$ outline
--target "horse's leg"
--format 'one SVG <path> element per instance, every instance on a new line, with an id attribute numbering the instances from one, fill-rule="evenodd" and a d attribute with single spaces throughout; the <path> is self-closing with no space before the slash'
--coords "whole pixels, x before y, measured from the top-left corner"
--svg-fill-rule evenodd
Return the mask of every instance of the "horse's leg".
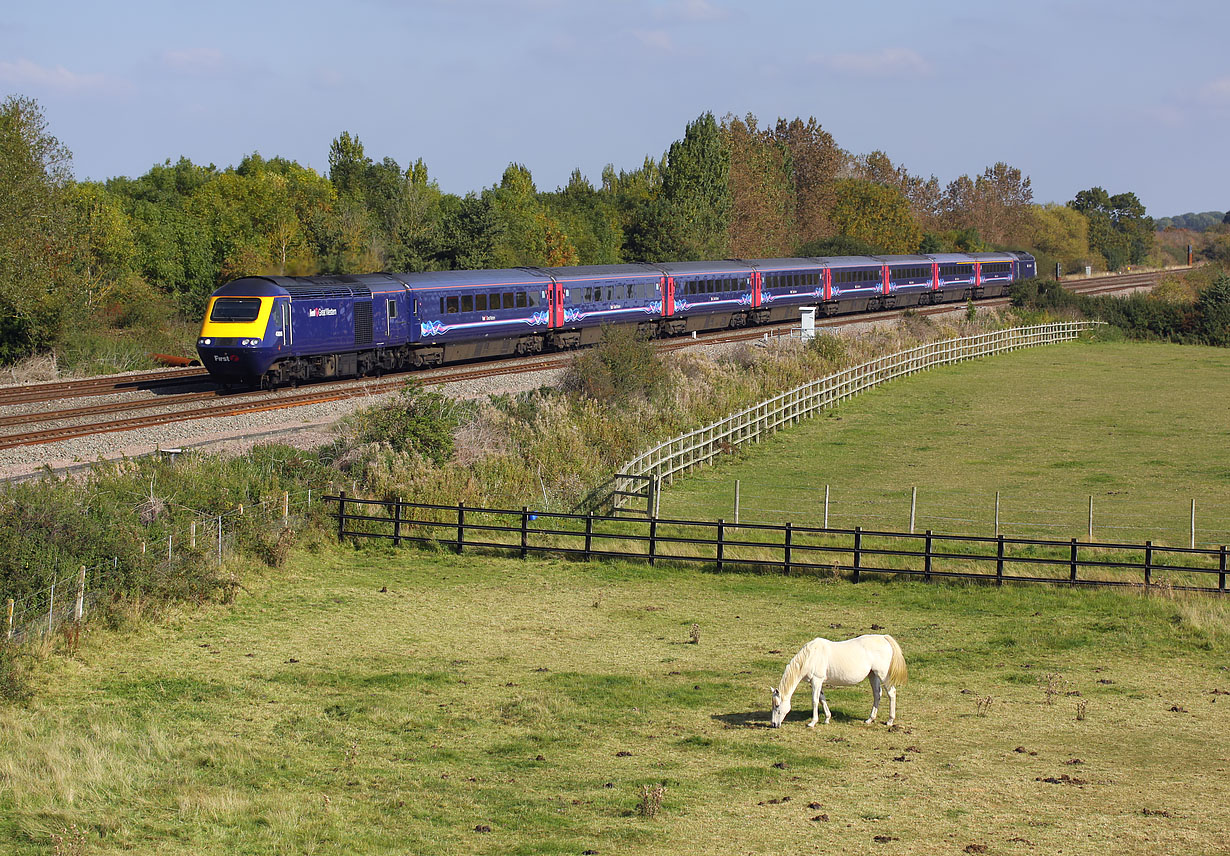
<path id="1" fill-rule="evenodd" d="M 831 713 L 828 705 L 827 704 L 827 700 L 822 690 L 821 689 L 820 698 L 825 714 L 825 724 L 827 725 L 831 720 Z"/>
<path id="2" fill-rule="evenodd" d="M 895 721 L 896 691 L 896 686 L 889 686 L 888 690 L 887 690 L 890 702 L 890 715 L 886 724 L 891 727 Z"/>
<path id="3" fill-rule="evenodd" d="M 872 690 L 873 702 L 870 717 L 865 722 L 865 724 L 872 724 L 876 719 L 881 696 L 881 679 L 874 671 L 869 674 L 869 678 Z"/>
<path id="4" fill-rule="evenodd" d="M 822 682 L 818 681 L 812 681 L 813 709 L 813 715 L 811 720 L 808 724 L 808 728 L 814 728 L 818 721 L 818 715 L 819 705 L 823 697 Z M 825 704 L 826 715 L 828 711 L 827 704 Z"/>

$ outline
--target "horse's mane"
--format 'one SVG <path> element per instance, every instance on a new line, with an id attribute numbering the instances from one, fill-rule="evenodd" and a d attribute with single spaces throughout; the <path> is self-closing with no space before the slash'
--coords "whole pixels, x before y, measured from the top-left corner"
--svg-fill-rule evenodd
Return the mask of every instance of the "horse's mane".
<path id="1" fill-rule="evenodd" d="M 823 640 L 815 639 L 803 646 L 786 666 L 779 684 L 779 693 L 784 697 L 791 695 L 794 689 L 803 679 L 804 668 L 812 653 L 813 645 Z"/>

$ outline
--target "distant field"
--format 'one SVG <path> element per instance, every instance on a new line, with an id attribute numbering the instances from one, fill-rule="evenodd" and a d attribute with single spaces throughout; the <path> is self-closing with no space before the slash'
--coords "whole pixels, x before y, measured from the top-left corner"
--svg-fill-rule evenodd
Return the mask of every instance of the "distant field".
<path id="1" fill-rule="evenodd" d="M 740 521 L 823 523 L 825 484 L 830 486 L 830 526 L 901 530 L 909 528 L 911 489 L 917 487 L 916 529 L 993 535 L 996 491 L 1000 492 L 1001 531 L 1008 535 L 1087 540 L 1090 498 L 1094 501 L 1094 540 L 1141 543 L 1146 540 L 1186 547 L 1190 538 L 1191 500 L 1196 499 L 1196 545 L 1213 547 L 1230 542 L 1230 427 L 1224 404 L 1230 391 L 1230 350 L 1140 343 L 1098 344 L 1083 342 L 1032 349 L 931 371 L 878 388 L 775 437 L 740 459 L 686 477 L 663 493 L 661 515 L 690 519 L 734 519 L 734 480 L 740 480 Z"/>
<path id="2" fill-rule="evenodd" d="M 92 634 L 78 656 L 55 660 L 31 709 L 0 708 L 0 853 L 376 854 L 1029 853 L 1105 854 L 1212 853 L 1224 847 L 1225 807 L 1230 801 L 1228 618 L 1225 602 L 1032 587 L 993 589 L 895 582 L 863 584 L 654 568 L 343 550 L 295 557 L 276 577 L 250 580 L 234 607 L 211 606 L 133 635 Z M 845 637 L 882 628 L 899 638 L 910 666 L 910 683 L 900 691 L 897 729 L 861 725 L 870 705 L 867 687 L 830 691 L 834 723 L 809 731 L 806 686 L 782 730 L 766 728 L 768 690 L 799 646 L 816 635 Z M 644 786 L 665 788 L 656 817 L 638 812 Z"/>

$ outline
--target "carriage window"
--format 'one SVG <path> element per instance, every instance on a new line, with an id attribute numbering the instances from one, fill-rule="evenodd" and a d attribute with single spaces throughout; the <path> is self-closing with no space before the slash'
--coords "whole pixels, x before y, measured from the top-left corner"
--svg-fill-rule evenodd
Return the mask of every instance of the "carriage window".
<path id="1" fill-rule="evenodd" d="M 515 306 L 518 308 L 525 308 L 527 305 L 527 297 L 525 292 L 515 292 Z"/>
<path id="2" fill-rule="evenodd" d="M 514 304 L 513 295 L 511 292 L 506 292 L 502 294 L 502 307 L 505 309 L 513 308 Z"/>
<path id="3" fill-rule="evenodd" d="M 541 303 L 541 292 L 528 292 L 529 305 L 532 307 L 538 307 Z"/>
<path id="4" fill-rule="evenodd" d="M 628 283 L 625 288 L 625 299 L 629 299 L 633 298 L 634 292 L 634 284 Z"/>
<path id="5" fill-rule="evenodd" d="M 487 311 L 487 294 L 479 294 L 475 296 L 475 311 Z"/>
<path id="6" fill-rule="evenodd" d="M 585 303 L 591 302 L 592 298 L 592 288 L 586 288 L 584 291 L 584 295 L 583 299 Z"/>
<path id="7" fill-rule="evenodd" d="M 469 312 L 473 311 L 473 295 L 465 295 L 461 297 L 461 312 Z"/>
<path id="8" fill-rule="evenodd" d="M 457 297 L 446 297 L 446 312 L 449 314 L 456 314 L 459 310 L 459 301 Z"/>

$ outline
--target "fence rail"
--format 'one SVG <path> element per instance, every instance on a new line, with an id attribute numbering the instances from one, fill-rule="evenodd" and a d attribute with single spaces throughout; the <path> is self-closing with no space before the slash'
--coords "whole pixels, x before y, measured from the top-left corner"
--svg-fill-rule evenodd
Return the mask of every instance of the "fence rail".
<path id="1" fill-rule="evenodd" d="M 930 530 L 918 533 L 802 526 L 624 517 L 508 509 L 497 509 L 352 498 L 343 493 L 322 498 L 335 504 L 338 538 L 391 540 L 396 546 L 409 541 L 447 546 L 459 553 L 470 548 L 517 553 L 523 558 L 532 553 L 585 559 L 598 558 L 696 563 L 722 570 L 735 567 L 791 573 L 848 574 L 855 583 L 870 575 L 905 575 L 925 579 L 964 579 L 996 583 L 1021 582 L 1095 586 L 1139 586 L 1225 594 L 1228 550 L 1135 544 L 938 534 Z"/>
<path id="2" fill-rule="evenodd" d="M 664 441 L 626 463 L 613 481 L 613 507 L 620 508 L 624 495 L 636 490 L 636 480 L 647 476 L 672 484 L 675 475 L 710 461 L 747 443 L 751 443 L 887 381 L 934 367 L 1025 348 L 1068 341 L 1103 322 L 1075 321 L 1013 328 L 930 343 L 872 360 L 803 385 L 728 416 L 718 422 Z"/>

